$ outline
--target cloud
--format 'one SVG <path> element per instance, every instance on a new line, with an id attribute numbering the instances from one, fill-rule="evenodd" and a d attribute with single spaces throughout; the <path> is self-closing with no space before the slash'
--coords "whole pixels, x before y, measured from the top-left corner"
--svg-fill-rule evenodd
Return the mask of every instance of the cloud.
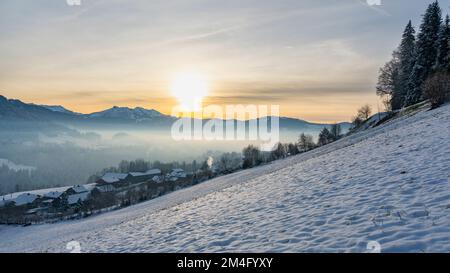
<path id="1" fill-rule="evenodd" d="M 379 14 L 385 16 L 392 16 L 390 13 L 385 10 L 381 8 L 382 4 L 381 5 L 377 5 L 371 4 L 368 2 L 372 0 L 353 0 L 368 8 L 373 10 Z M 381 3 L 386 0 L 380 0 Z"/>

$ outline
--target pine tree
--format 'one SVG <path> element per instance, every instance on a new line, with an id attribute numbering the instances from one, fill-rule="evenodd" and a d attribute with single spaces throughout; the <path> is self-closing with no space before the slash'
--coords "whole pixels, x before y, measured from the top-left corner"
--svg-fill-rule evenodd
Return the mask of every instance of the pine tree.
<path id="1" fill-rule="evenodd" d="M 422 23 L 420 27 L 420 31 L 417 38 L 416 49 L 416 60 L 412 72 L 410 76 L 408 92 L 406 100 L 406 106 L 414 104 L 423 100 L 422 87 L 424 82 L 434 71 L 438 53 L 438 46 L 439 34 L 442 20 L 441 15 L 441 10 L 438 1 L 436 1 L 429 5 L 423 17 Z"/>
<path id="2" fill-rule="evenodd" d="M 408 88 L 409 78 L 412 73 L 414 67 L 415 61 L 415 31 L 410 20 L 404 31 L 402 38 L 398 51 L 399 66 L 398 73 L 398 85 L 394 93 L 391 106 L 392 110 L 396 110 L 401 108 L 404 106 L 406 97 L 408 92 Z"/>
<path id="3" fill-rule="evenodd" d="M 341 125 L 339 124 L 333 124 L 330 129 L 330 132 L 332 136 L 332 140 L 335 141 L 341 138 L 341 131 L 342 133 Z"/>
<path id="4" fill-rule="evenodd" d="M 440 33 L 439 35 L 437 65 L 437 70 L 441 71 L 442 70 L 446 70 L 450 73 L 450 20 L 449 15 L 447 15 L 445 21 L 441 27 Z"/>
<path id="5" fill-rule="evenodd" d="M 314 148 L 315 144 L 314 143 L 313 138 L 311 135 L 307 135 L 303 133 L 299 136 L 299 139 L 297 145 L 299 152 L 306 152 Z"/>
<path id="6" fill-rule="evenodd" d="M 318 145 L 321 146 L 325 145 L 333 141 L 333 138 L 331 132 L 325 127 L 320 133 L 318 139 Z"/>

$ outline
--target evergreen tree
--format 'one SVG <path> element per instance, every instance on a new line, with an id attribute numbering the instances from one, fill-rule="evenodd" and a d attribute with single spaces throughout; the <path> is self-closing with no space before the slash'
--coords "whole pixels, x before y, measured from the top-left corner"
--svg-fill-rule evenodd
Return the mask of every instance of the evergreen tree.
<path id="1" fill-rule="evenodd" d="M 197 161 L 195 160 L 193 160 L 192 165 L 192 171 L 195 173 L 198 169 L 197 165 Z"/>
<path id="2" fill-rule="evenodd" d="M 446 70 L 450 73 L 450 20 L 449 15 L 447 15 L 445 21 L 441 27 L 439 37 L 437 65 L 437 70 Z"/>
<path id="3" fill-rule="evenodd" d="M 299 152 L 306 152 L 314 148 L 315 144 L 314 143 L 313 138 L 311 135 L 307 135 L 303 133 L 299 136 L 299 139 L 297 145 Z"/>
<path id="4" fill-rule="evenodd" d="M 335 141 L 341 138 L 341 134 L 342 130 L 341 129 L 341 125 L 339 124 L 333 124 L 331 127 L 330 131 L 332 138 L 333 141 Z"/>
<path id="5" fill-rule="evenodd" d="M 294 143 L 289 143 L 288 146 L 288 150 L 290 155 L 295 155 L 299 153 L 297 145 L 293 144 Z"/>
<path id="6" fill-rule="evenodd" d="M 408 86 L 409 78 L 412 73 L 414 67 L 415 61 L 415 31 L 410 20 L 404 31 L 400 45 L 398 51 L 399 66 L 398 75 L 398 85 L 394 93 L 391 106 L 392 110 L 396 110 L 401 108 L 404 106 L 407 93 L 408 93 Z"/>
<path id="7" fill-rule="evenodd" d="M 271 156 L 274 160 L 286 157 L 287 151 L 286 153 L 286 149 L 284 145 L 280 143 L 278 143 L 277 145 L 276 143 L 276 148 L 271 152 Z"/>
<path id="8" fill-rule="evenodd" d="M 333 137 L 329 130 L 325 127 L 320 133 L 318 139 L 318 146 L 322 146 L 332 142 L 333 141 Z"/>
<path id="9" fill-rule="evenodd" d="M 441 10 L 438 1 L 435 1 L 428 7 L 423 17 L 422 23 L 420 27 L 420 31 L 417 38 L 416 49 L 416 59 L 410 78 L 408 92 L 406 100 L 406 107 L 421 101 L 423 99 L 422 86 L 425 80 L 433 73 L 437 59 L 438 53 L 438 46 L 439 34 L 442 20 L 441 15 Z"/>
<path id="10" fill-rule="evenodd" d="M 200 170 L 205 171 L 209 170 L 209 166 L 207 160 L 205 160 L 204 162 L 203 160 L 202 166 L 201 164 Z"/>
<path id="11" fill-rule="evenodd" d="M 243 162 L 243 167 L 244 169 L 249 168 L 251 168 L 261 164 L 262 162 L 261 158 L 261 154 L 260 150 L 256 147 L 252 145 L 250 145 L 245 148 L 244 148 L 242 153 L 244 157 Z"/>

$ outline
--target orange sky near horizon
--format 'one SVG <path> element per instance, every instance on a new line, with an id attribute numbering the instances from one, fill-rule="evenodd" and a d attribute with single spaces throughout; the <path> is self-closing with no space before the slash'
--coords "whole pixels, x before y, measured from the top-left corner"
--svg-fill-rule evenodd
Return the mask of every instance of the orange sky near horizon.
<path id="1" fill-rule="evenodd" d="M 280 105 L 280 116 L 298 118 L 313 122 L 331 123 L 351 120 L 358 108 L 365 104 L 371 105 L 374 113 L 384 108 L 375 91 L 379 68 L 384 65 L 400 42 L 402 31 L 410 19 L 418 26 L 428 1 L 416 0 L 388 1 L 376 9 L 362 1 L 347 0 L 337 1 L 281 1 L 201 0 L 143 1 L 139 0 L 119 1 L 83 1 L 81 6 L 69 6 L 63 1 L 27 1 L 3 0 L 0 4 L 0 60 L 0 95 L 30 103 L 63 106 L 70 110 L 82 113 L 90 113 L 104 110 L 114 106 L 141 107 L 171 114 L 172 108 L 179 103 L 169 90 L 174 76 L 183 71 L 195 71 L 205 76 L 209 89 L 202 105 Z"/>
<path id="2" fill-rule="evenodd" d="M 252 99 L 230 98 L 207 96 L 203 101 L 203 106 L 214 105 L 218 105 L 224 109 L 226 105 L 235 105 L 239 104 L 246 105 L 280 105 L 280 116 L 296 118 L 319 123 L 329 123 L 349 121 L 356 112 L 359 107 L 366 103 L 372 106 L 373 112 L 382 111 L 383 106 L 379 99 L 374 93 L 366 95 L 364 93 L 358 96 L 353 95 L 343 96 L 329 96 L 322 98 L 320 103 L 309 98 L 304 98 L 293 96 L 286 99 L 270 101 L 256 98 Z M 31 103 L 49 105 L 61 105 L 70 110 L 77 112 L 86 114 L 105 110 L 114 106 L 128 107 L 132 108 L 141 107 L 148 109 L 154 109 L 164 114 L 170 115 L 174 107 L 179 104 L 176 98 L 169 96 L 163 96 L 153 97 L 148 94 L 129 96 L 129 92 L 120 92 L 120 95 L 115 95 L 113 99 L 108 99 L 109 95 L 100 95 L 94 99 L 90 96 L 83 96 L 80 92 L 80 96 L 74 96 L 69 98 L 55 94 L 52 96 L 42 96 L 40 92 L 33 92 L 23 95 L 16 92 L 2 92 L 0 94 L 5 96 L 10 99 L 19 99 L 27 103 Z"/>

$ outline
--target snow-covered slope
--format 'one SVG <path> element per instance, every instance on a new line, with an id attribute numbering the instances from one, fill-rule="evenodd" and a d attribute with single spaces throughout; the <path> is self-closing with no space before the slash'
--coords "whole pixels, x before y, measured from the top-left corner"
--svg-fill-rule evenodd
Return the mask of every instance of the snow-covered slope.
<path id="1" fill-rule="evenodd" d="M 81 252 L 122 252 L 205 251 L 310 252 L 365 252 L 369 241 L 379 241 L 382 252 L 450 252 L 450 186 L 448 178 L 450 167 L 450 104 L 438 109 L 400 118 L 307 153 L 260 167 L 225 176 L 128 208 L 81 220 L 26 227 L 0 226 L 0 251 L 18 251 L 35 252 L 46 251 L 65 252 L 68 241 L 77 240 L 81 245 Z"/>

